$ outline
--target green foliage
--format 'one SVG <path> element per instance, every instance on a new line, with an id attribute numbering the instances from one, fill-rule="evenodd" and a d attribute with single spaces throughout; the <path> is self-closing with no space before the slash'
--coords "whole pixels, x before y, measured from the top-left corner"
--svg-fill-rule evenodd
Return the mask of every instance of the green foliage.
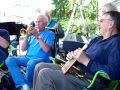
<path id="1" fill-rule="evenodd" d="M 97 1 L 96 0 L 91 0 L 91 1 L 88 6 L 84 7 L 84 9 L 83 9 L 83 15 L 84 15 L 84 18 L 86 20 L 86 27 L 82 27 L 86 29 L 84 29 L 85 31 L 82 31 L 82 33 L 86 34 L 86 35 L 91 35 L 91 36 L 88 36 L 88 37 L 91 37 L 92 35 L 96 34 L 96 31 L 98 27 L 97 27 L 97 12 L 98 12 Z M 85 31 L 87 31 L 85 32 Z M 86 28 L 87 27 L 87 28 Z"/>
<path id="2" fill-rule="evenodd" d="M 83 4 L 85 0 L 79 0 L 80 5 L 78 6 L 78 10 L 76 12 L 76 17 L 74 21 L 72 22 L 71 27 L 69 31 L 69 33 L 82 34 L 83 34 L 89 37 L 91 37 L 87 35 L 92 35 L 96 34 L 96 31 L 98 27 L 97 26 L 97 15 L 98 9 L 97 4 L 97 0 L 91 0 L 91 1 L 87 6 L 83 6 Z M 53 0 L 53 4 L 55 5 L 55 9 L 52 12 L 52 17 L 53 17 L 59 20 L 62 25 L 66 31 L 68 25 L 71 14 L 75 5 L 75 1 L 77 0 Z"/>
<path id="3" fill-rule="evenodd" d="M 69 9 L 68 11 L 69 5 L 69 0 L 53 0 L 53 4 L 55 5 L 55 10 L 53 10 L 52 15 L 54 17 L 58 19 L 59 20 L 67 18 L 68 13 L 69 15 Z"/>

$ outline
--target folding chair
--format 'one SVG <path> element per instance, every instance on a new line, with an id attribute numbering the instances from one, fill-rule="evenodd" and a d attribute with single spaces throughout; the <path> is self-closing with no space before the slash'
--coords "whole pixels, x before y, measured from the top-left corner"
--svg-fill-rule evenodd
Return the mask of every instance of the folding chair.
<path id="1" fill-rule="evenodd" d="M 82 90 L 93 90 L 92 87 L 94 87 L 96 81 L 98 76 L 100 76 L 108 80 L 110 80 L 110 84 L 109 82 L 108 87 L 105 88 L 105 90 L 120 90 L 120 80 L 111 80 L 109 76 L 105 71 L 101 70 L 99 71 L 97 71 L 94 76 L 89 85 Z"/>
<path id="2" fill-rule="evenodd" d="M 5 62 L 1 62 L 0 65 L 0 71 L 4 73 L 5 74 L 9 73 L 8 72 L 7 69 L 5 65 Z M 18 50 L 11 45 L 9 45 L 8 51 L 9 55 L 7 56 L 12 56 L 14 54 L 12 53 L 14 50 Z"/>
<path id="3" fill-rule="evenodd" d="M 100 70 L 96 72 L 92 79 L 88 79 L 89 85 L 83 88 L 83 90 L 95 90 L 93 88 L 98 78 L 98 76 L 99 76 L 106 79 L 110 81 L 110 82 L 106 88 L 104 89 L 107 90 L 120 90 L 120 80 L 111 80 L 109 76 L 105 71 L 101 70 Z M 73 74 L 74 73 L 78 73 L 73 75 L 76 75 L 77 77 L 81 76 L 80 77 L 83 75 L 85 75 L 85 76 L 81 78 L 86 78 L 87 80 L 88 77 L 86 73 L 82 72 L 77 68 L 74 66 L 73 66 L 71 70 L 73 70 L 72 73 Z M 54 57 L 56 58 L 51 58 L 54 64 L 57 64 L 61 66 L 62 67 L 66 62 L 66 61 L 59 58 L 58 58 Z M 80 76 L 79 74 L 82 74 L 80 73 L 85 73 Z"/>

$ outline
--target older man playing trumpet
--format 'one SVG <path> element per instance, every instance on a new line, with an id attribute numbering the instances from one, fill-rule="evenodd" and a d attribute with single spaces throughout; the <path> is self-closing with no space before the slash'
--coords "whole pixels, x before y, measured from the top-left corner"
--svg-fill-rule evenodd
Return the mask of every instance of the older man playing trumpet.
<path id="1" fill-rule="evenodd" d="M 47 17 L 43 15 L 39 15 L 36 20 L 35 23 L 36 21 L 35 26 L 35 28 L 31 27 L 28 29 L 32 29 L 28 31 L 29 33 L 24 40 L 22 44 L 21 50 L 23 51 L 27 50 L 27 52 L 25 56 L 20 56 L 8 57 L 6 60 L 6 64 L 11 75 L 14 81 L 16 88 L 20 89 L 21 90 L 30 90 L 30 88 L 32 85 L 33 74 L 35 65 L 38 63 L 43 62 L 52 62 L 49 59 L 50 54 L 51 56 L 51 48 L 54 43 L 54 38 L 55 36 L 53 32 L 47 29 L 45 29 L 46 25 L 47 27 L 48 21 Z M 21 66 L 25 66 L 26 68 L 26 76 L 24 77 L 21 72 L 20 67 Z"/>

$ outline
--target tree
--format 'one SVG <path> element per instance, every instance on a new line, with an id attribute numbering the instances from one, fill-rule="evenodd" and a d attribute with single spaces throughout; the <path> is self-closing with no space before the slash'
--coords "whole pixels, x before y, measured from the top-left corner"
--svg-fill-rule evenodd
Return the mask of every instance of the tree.
<path id="1" fill-rule="evenodd" d="M 97 4 L 97 0 L 83 0 L 78 0 L 79 5 L 78 6 L 78 10 L 76 10 L 76 14 L 75 21 L 73 21 L 72 25 L 71 23 L 72 28 L 70 28 L 69 33 L 82 34 L 86 35 L 87 36 L 91 35 L 96 34 L 97 24 L 97 15 L 98 9 Z M 65 31 L 66 31 L 68 24 L 69 21 L 72 13 L 73 11 L 74 6 L 77 4 L 76 1 L 77 0 L 53 0 L 53 3 L 51 3 L 55 5 L 55 9 L 52 12 L 52 17 L 58 19 L 62 25 L 63 26 L 64 26 Z M 86 3 L 85 3 L 86 1 L 88 2 L 87 4 L 88 5 L 85 5 Z M 87 1 L 90 1 L 91 2 L 89 2 Z M 39 12 L 39 9 L 38 10 Z"/>

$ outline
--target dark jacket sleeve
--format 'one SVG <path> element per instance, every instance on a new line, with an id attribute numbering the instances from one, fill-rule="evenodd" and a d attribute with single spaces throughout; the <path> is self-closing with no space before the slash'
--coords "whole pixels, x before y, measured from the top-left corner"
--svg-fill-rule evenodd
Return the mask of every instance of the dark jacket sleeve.
<path id="1" fill-rule="evenodd" d="M 90 72 L 94 73 L 99 70 L 103 70 L 109 75 L 112 80 L 118 80 L 119 79 L 120 81 L 120 45 L 116 45 L 112 47 L 111 47 L 109 52 L 108 59 L 108 64 L 107 65 L 103 65 L 99 63 L 94 60 L 90 60 L 89 64 L 88 64 L 87 68 Z"/>
<path id="2" fill-rule="evenodd" d="M 10 43 L 10 39 L 9 32 L 5 29 L 0 29 L 0 36 Z"/>

